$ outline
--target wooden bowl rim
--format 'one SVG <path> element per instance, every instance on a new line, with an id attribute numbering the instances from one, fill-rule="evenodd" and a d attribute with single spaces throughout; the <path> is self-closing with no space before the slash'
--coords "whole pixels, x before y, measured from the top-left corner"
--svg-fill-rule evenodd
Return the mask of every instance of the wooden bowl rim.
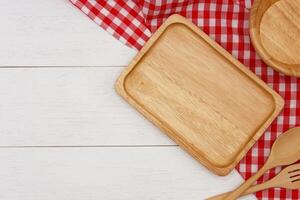
<path id="1" fill-rule="evenodd" d="M 250 28 L 249 30 L 250 34 L 251 42 L 255 49 L 266 64 L 278 71 L 284 74 L 291 76 L 300 77 L 300 63 L 298 64 L 289 64 L 281 62 L 272 57 L 268 52 L 268 51 L 263 45 L 261 41 L 260 32 L 260 24 L 264 14 L 260 15 L 262 16 L 257 16 L 259 9 L 261 9 L 262 2 L 267 2 L 267 0 L 254 0 L 253 6 L 252 6 L 250 14 Z M 270 3 L 263 9 L 266 9 L 262 12 L 264 13 L 274 4 L 282 0 L 269 0 Z"/>

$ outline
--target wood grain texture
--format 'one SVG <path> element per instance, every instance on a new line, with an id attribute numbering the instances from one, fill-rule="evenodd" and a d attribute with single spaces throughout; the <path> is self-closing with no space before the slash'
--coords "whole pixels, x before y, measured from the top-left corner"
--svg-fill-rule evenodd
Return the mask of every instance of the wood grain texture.
<path id="1" fill-rule="evenodd" d="M 266 63 L 282 73 L 293 76 L 300 77 L 300 42 L 299 38 L 300 34 L 300 0 L 255 0 L 251 10 L 250 25 L 250 32 L 251 40 L 255 48 Z"/>
<path id="2" fill-rule="evenodd" d="M 78 146 L 97 145 L 101 146 L 118 145 L 174 145 L 174 142 L 160 132 L 157 128 L 147 121 L 118 96 L 113 89 L 114 83 L 118 75 L 125 67 L 70 67 L 66 68 L 56 67 L 54 68 L 10 68 L 0 69 L 0 146 Z"/>
<path id="3" fill-rule="evenodd" d="M 121 67 L 57 67 L 53 68 L 26 68 L 0 69 L 0 140 L 1 144 L 0 153 L 0 200 L 33 200 L 98 199 L 117 200 L 164 199 L 203 199 L 209 196 L 231 190 L 243 180 L 236 171 L 225 177 L 216 176 L 203 167 L 178 147 L 158 147 L 162 145 L 174 145 L 174 143 L 121 99 L 113 90 L 113 86 L 118 74 L 125 68 Z M 89 147 L 81 148 L 42 147 L 38 148 L 2 148 L 11 145 L 16 146 L 90 146 L 100 146 L 96 148 Z M 254 195 L 245 199 L 255 199 Z"/>
<path id="4" fill-rule="evenodd" d="M 1 12 L 0 22 L 1 26 L 0 31 L 0 66 L 73 66 L 125 66 L 130 61 L 137 51 L 126 46 L 105 31 L 81 12 L 68 0 L 48 0 L 44 1 L 36 0 L 19 0 L 17 4 L 9 1 L 0 1 L 0 14 Z"/>
<path id="5" fill-rule="evenodd" d="M 105 148 L 50 148 L 0 149 L 0 200 L 64 200 L 68 199 L 77 200 L 150 200 L 195 200 L 204 199 L 217 193 L 221 193 L 232 189 L 243 181 L 236 171 L 225 177 L 219 177 L 210 173 L 184 152 L 178 147 L 109 147 Z M 253 195 L 244 199 L 251 200 L 256 199 Z"/>
<path id="6" fill-rule="evenodd" d="M 138 110 L 210 170 L 220 175 L 225 175 L 229 173 L 274 119 L 283 107 L 283 102 L 282 98 L 251 72 L 194 25 L 179 15 L 173 15 L 158 31 L 135 58 L 130 65 L 121 75 L 116 84 L 117 92 Z"/>
<path id="7" fill-rule="evenodd" d="M 125 200 L 154 199 L 163 200 L 167 199 L 182 200 L 204 199 L 206 197 L 233 189 L 243 180 L 236 171 L 225 177 L 216 176 L 210 173 L 177 147 L 157 147 L 161 145 L 175 145 L 172 141 L 139 115 L 113 92 L 112 86 L 122 66 L 127 65 L 136 51 L 129 49 L 100 28 L 66 0 L 21 0 L 17 1 L 0 1 L 1 38 L 0 57 L 0 68 L 0 146 L 45 146 L 100 145 L 96 148 L 4 148 L 0 147 L 0 200 L 64 200 L 68 199 L 77 200 L 88 199 Z M 7 69 L 6 66 L 17 66 L 13 69 Z M 245 199 L 256 199 L 253 195 Z M 117 145 L 124 146 L 121 148 L 114 147 Z M 99 68 L 85 66 L 101 66 Z M 65 66 L 79 66 L 74 68 Z"/>

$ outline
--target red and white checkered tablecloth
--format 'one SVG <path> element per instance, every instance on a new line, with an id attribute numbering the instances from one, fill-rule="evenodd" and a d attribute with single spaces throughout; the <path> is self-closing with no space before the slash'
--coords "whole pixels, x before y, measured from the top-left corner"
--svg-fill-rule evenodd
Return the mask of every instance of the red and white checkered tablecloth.
<path id="1" fill-rule="evenodd" d="M 282 112 L 275 120 L 260 139 L 239 164 L 236 168 L 243 178 L 247 179 L 263 165 L 270 152 L 270 148 L 277 136 L 290 128 L 300 125 L 300 79 L 281 74 L 266 65 L 256 53 L 250 42 L 249 33 L 249 19 L 250 9 L 252 4 L 251 0 L 96 0 L 69 0 L 75 5 L 96 23 L 115 37 L 127 45 L 133 48 L 140 49 L 152 34 L 163 22 L 167 17 L 174 13 L 177 13 L 188 18 L 252 71 L 282 96 L 285 100 L 285 106 Z M 300 199 L 300 190 L 288 190 L 276 188 L 256 193 L 257 199 Z M 281 168 L 277 168 L 269 171 L 257 182 L 260 183 L 269 179 L 279 172 Z"/>

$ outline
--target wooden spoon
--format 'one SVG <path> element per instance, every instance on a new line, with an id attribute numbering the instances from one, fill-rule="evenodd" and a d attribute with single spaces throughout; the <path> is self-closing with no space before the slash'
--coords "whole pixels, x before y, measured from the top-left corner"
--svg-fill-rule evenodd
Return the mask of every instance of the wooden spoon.
<path id="1" fill-rule="evenodd" d="M 287 131 L 278 137 L 274 143 L 272 147 L 270 155 L 263 167 L 254 175 L 232 192 L 226 197 L 223 199 L 228 200 L 232 200 L 236 199 L 242 194 L 262 175 L 268 170 L 275 167 L 280 166 L 289 165 L 293 163 L 294 163 L 300 159 L 300 127 L 296 127 L 298 128 L 293 128 Z"/>
<path id="2" fill-rule="evenodd" d="M 281 188 L 290 189 L 300 189 L 300 164 L 296 164 L 289 166 L 284 169 L 277 175 L 273 178 L 261 184 L 256 185 L 251 187 L 241 195 L 245 195 L 253 193 L 270 188 L 281 187 Z M 221 200 L 225 198 L 230 192 L 226 193 L 225 193 L 206 199 L 209 200 Z"/>

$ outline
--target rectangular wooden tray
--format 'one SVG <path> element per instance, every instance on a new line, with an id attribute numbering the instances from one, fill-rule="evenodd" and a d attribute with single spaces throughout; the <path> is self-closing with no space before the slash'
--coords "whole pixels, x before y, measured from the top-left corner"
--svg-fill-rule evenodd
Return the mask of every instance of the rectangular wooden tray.
<path id="1" fill-rule="evenodd" d="M 230 54 L 210 38 L 197 27 L 186 19 L 178 15 L 172 15 L 150 39 L 129 65 L 122 73 L 116 83 L 116 89 L 119 94 L 147 118 L 162 130 L 171 138 L 210 170 L 219 175 L 225 175 L 229 173 L 258 139 L 282 109 L 284 103 L 282 98 Z"/>

